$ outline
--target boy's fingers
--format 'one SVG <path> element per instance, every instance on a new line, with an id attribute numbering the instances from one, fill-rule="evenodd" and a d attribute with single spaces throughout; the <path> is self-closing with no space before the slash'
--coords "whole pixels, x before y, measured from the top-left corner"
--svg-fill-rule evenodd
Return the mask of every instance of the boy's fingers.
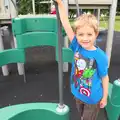
<path id="1" fill-rule="evenodd" d="M 106 105 L 106 103 L 100 103 L 100 108 L 104 108 Z"/>
<path id="2" fill-rule="evenodd" d="M 102 108 L 103 104 L 101 102 L 100 104 L 100 108 Z"/>

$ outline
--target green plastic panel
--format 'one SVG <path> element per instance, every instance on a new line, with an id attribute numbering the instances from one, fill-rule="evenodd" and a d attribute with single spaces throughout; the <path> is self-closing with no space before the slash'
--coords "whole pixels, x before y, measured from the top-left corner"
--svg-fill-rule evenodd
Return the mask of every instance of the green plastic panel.
<path id="1" fill-rule="evenodd" d="M 62 58 L 63 62 L 70 62 L 70 64 L 73 60 L 74 53 L 73 52 L 70 48 L 62 48 Z M 56 61 L 58 61 L 58 51 L 57 53 L 58 50 L 56 48 Z"/>
<path id="2" fill-rule="evenodd" d="M 57 38 L 57 34 L 56 34 L 52 32 L 28 32 L 30 33 L 21 34 L 23 35 L 18 35 L 16 36 L 17 42 L 17 47 L 20 48 L 26 48 L 30 47 L 43 45 L 56 46 Z"/>
<path id="3" fill-rule="evenodd" d="M 109 83 L 109 90 L 108 88 L 109 93 L 108 94 L 111 99 L 112 90 L 113 88 L 113 84 Z"/>
<path id="4" fill-rule="evenodd" d="M 28 103 L 26 104 L 22 104 L 18 105 L 10 106 L 0 109 L 0 120 L 69 120 L 69 109 L 67 106 L 67 110 L 64 112 L 57 112 L 56 109 L 58 104 L 54 103 Z"/>
<path id="5" fill-rule="evenodd" d="M 111 102 L 115 105 L 119 105 L 120 107 L 120 84 L 119 80 L 115 80 L 113 84 L 112 92 L 111 97 Z"/>
<path id="6" fill-rule="evenodd" d="M 56 17 L 51 17 L 49 16 L 45 17 L 39 16 L 41 17 L 37 17 L 21 18 L 16 18 L 12 19 L 12 28 L 14 35 L 17 35 L 22 34 L 28 32 L 36 31 L 53 32 L 57 32 L 57 22 Z"/>
<path id="7" fill-rule="evenodd" d="M 107 104 L 106 109 L 108 120 L 118 120 L 118 119 L 120 115 L 120 106 L 117 106 L 112 103 L 110 97 L 108 97 L 108 101 Z"/>
<path id="8" fill-rule="evenodd" d="M 0 53 L 0 66 L 1 66 L 11 63 L 15 63 L 19 62 L 20 63 L 24 63 L 25 61 L 25 55 L 24 50 L 18 49 L 7 49 L 9 50 L 5 50 L 1 52 Z"/>
<path id="9" fill-rule="evenodd" d="M 117 103 L 119 102 L 120 103 L 119 100 L 120 102 L 120 98 L 117 97 L 117 95 L 118 97 L 120 93 L 118 92 L 119 90 L 117 89 L 120 89 L 120 88 L 117 88 L 116 90 L 116 86 L 113 84 L 109 83 L 109 88 L 108 101 L 106 108 L 105 108 L 107 113 L 108 119 L 109 120 L 118 120 L 118 119 L 120 115 L 120 104 L 118 105 L 116 105 L 116 102 L 115 104 L 113 100 L 112 102 L 112 98 L 113 96 L 112 95 L 116 96 L 117 99 L 118 100 Z M 114 94 L 111 93 L 114 91 Z"/>

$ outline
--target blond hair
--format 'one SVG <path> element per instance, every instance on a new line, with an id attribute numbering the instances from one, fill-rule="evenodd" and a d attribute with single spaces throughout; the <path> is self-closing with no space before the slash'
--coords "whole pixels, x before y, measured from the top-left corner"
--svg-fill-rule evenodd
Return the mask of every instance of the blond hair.
<path id="1" fill-rule="evenodd" d="M 99 32 L 99 26 L 97 18 L 92 14 L 83 14 L 81 15 L 75 20 L 73 28 L 74 28 L 75 34 L 77 30 L 78 29 L 83 26 L 86 25 L 87 25 L 93 28 L 96 34 L 97 33 Z"/>

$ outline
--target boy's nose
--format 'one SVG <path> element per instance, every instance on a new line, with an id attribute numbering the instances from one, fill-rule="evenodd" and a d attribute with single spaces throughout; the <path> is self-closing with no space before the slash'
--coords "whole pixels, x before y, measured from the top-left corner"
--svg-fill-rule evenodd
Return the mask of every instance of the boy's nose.
<path id="1" fill-rule="evenodd" d="M 88 37 L 84 37 L 83 40 L 84 42 L 88 42 L 89 41 Z"/>

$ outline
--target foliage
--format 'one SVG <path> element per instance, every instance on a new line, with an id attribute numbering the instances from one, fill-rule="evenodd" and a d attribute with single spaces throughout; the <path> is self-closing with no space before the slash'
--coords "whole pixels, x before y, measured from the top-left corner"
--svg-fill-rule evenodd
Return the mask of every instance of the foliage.
<path id="1" fill-rule="evenodd" d="M 17 0 L 18 9 L 18 13 L 21 14 L 29 14 L 30 13 L 31 15 L 32 11 L 32 0 Z M 47 3 L 41 3 L 43 4 L 39 3 L 43 1 L 49 1 L 47 0 L 35 0 L 35 10 L 37 14 L 46 13 L 50 13 L 50 4 L 49 3 L 45 4 Z M 76 10 L 69 10 L 69 17 L 72 18 L 73 18 L 76 13 Z M 119 15 L 120 13 L 120 0 L 118 0 L 117 15 Z M 101 13 L 104 14 L 108 15 L 109 14 L 108 10 L 101 10 Z M 87 12 L 88 11 L 92 13 L 95 11 L 93 10 L 83 10 L 83 12 Z"/>
<path id="2" fill-rule="evenodd" d="M 18 13 L 21 14 L 32 14 L 33 11 L 31 10 L 33 10 L 32 5 L 32 0 L 18 0 L 17 3 L 18 9 Z M 50 10 L 50 4 L 41 4 L 40 2 L 44 0 L 36 0 L 35 3 L 35 8 L 36 14 L 44 13 L 48 13 Z"/>

